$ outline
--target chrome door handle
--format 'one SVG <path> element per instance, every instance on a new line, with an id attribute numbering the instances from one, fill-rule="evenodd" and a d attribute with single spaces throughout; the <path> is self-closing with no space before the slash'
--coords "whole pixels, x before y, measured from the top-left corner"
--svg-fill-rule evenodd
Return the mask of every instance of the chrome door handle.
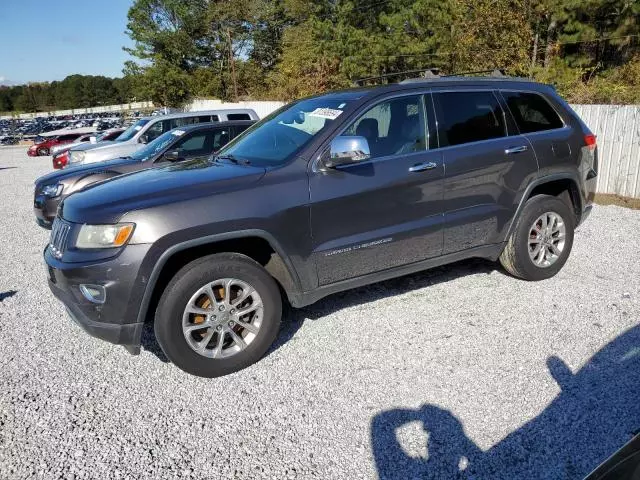
<path id="1" fill-rule="evenodd" d="M 513 147 L 508 148 L 504 151 L 506 155 L 524 152 L 528 150 L 528 147 L 524 145 L 521 146 Z"/>
<path id="2" fill-rule="evenodd" d="M 427 163 L 417 164 L 409 168 L 409 172 L 415 173 L 416 172 L 420 172 L 433 169 L 437 167 L 437 164 L 433 162 L 431 162 Z"/>

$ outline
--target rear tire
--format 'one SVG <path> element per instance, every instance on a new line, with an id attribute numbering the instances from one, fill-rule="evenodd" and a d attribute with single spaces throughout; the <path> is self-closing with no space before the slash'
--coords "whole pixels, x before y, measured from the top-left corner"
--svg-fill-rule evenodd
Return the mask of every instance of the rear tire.
<path id="1" fill-rule="evenodd" d="M 229 374 L 245 368 L 259 360 L 273 343 L 279 331 L 282 313 L 282 302 L 277 283 L 261 265 L 243 254 L 223 253 L 207 256 L 189 263 L 177 273 L 166 288 L 159 302 L 155 317 L 154 328 L 157 340 L 167 357 L 179 368 L 193 375 L 210 378 Z"/>
<path id="2" fill-rule="evenodd" d="M 561 270 L 568 258 L 572 248 L 575 224 L 575 215 L 567 203 L 556 197 L 547 195 L 538 195 L 528 200 L 517 220 L 506 246 L 500 256 L 500 261 L 503 267 L 511 274 L 519 278 L 530 281 L 538 281 L 553 277 Z"/>

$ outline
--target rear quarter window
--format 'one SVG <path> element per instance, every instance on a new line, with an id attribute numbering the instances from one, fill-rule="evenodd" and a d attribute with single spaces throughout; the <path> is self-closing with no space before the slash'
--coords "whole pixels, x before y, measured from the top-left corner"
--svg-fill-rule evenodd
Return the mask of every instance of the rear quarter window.
<path id="1" fill-rule="evenodd" d="M 246 113 L 230 113 L 232 114 L 227 114 L 227 118 L 229 121 L 240 120 L 251 120 L 250 114 Z"/>
<path id="2" fill-rule="evenodd" d="M 555 110 L 543 96 L 535 93 L 521 92 L 501 91 L 502 94 L 512 114 L 521 133 L 530 133 L 561 128 L 565 125 Z"/>

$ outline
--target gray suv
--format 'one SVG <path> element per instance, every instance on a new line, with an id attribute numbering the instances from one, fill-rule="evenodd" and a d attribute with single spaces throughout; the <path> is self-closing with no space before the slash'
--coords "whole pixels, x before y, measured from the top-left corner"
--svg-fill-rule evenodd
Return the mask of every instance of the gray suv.
<path id="1" fill-rule="evenodd" d="M 598 165 L 595 137 L 551 86 L 514 79 L 450 77 L 328 93 L 290 103 L 247 130 L 210 159 L 141 171 L 87 187 L 62 201 L 45 254 L 51 291 L 65 304 L 72 318 L 90 334 L 139 352 L 144 322 L 153 322 L 156 338 L 168 358 L 184 371 L 206 377 L 224 375 L 249 366 L 263 356 L 278 334 L 283 302 L 298 308 L 340 291 L 472 257 L 499 260 L 510 274 L 526 280 L 542 280 L 553 276 L 565 265 L 573 244 L 575 227 L 588 217 L 594 195 Z"/>

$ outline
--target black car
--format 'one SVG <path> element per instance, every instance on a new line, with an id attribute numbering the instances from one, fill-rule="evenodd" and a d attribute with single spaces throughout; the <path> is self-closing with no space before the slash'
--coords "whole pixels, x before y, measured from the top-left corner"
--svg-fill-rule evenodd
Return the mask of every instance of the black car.
<path id="1" fill-rule="evenodd" d="M 50 229 L 59 204 L 66 197 L 90 184 L 112 178 L 119 175 L 190 159 L 209 156 L 249 127 L 255 121 L 231 121 L 212 123 L 196 124 L 175 129 L 165 133 L 128 157 L 69 168 L 40 177 L 35 181 L 34 202 L 34 210 L 37 223 L 44 228 Z"/>
<path id="2" fill-rule="evenodd" d="M 45 254 L 51 290 L 65 304 L 72 317 L 91 334 L 139 353 L 144 321 L 154 321 L 156 338 L 168 358 L 188 373 L 209 377 L 223 375 L 253 364 L 267 351 L 279 331 L 283 300 L 299 308 L 332 293 L 472 257 L 499 260 L 509 273 L 529 281 L 553 277 L 564 265 L 572 248 L 575 227 L 587 218 L 593 201 L 598 167 L 595 137 L 552 87 L 518 79 L 446 77 L 328 93 L 290 103 L 256 124 L 212 157 L 139 172 L 88 187 L 66 199 L 60 206 Z"/>

